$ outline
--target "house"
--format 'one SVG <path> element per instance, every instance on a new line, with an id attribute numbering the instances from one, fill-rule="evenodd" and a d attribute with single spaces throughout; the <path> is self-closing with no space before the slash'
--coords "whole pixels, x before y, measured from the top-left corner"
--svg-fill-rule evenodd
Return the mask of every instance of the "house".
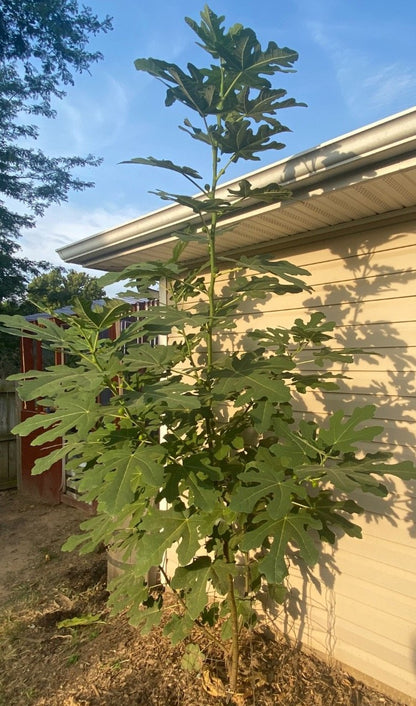
<path id="1" fill-rule="evenodd" d="M 286 298 L 270 297 L 265 305 L 239 323 L 240 336 L 248 326 L 257 327 L 261 316 L 263 325 L 289 325 L 302 312 L 321 310 L 339 326 L 337 336 L 340 346 L 363 346 L 383 354 L 378 358 L 360 359 L 347 370 L 351 379 L 336 392 L 321 394 L 310 393 L 299 402 L 298 412 L 307 418 L 308 414 L 325 415 L 340 407 L 371 402 L 377 406 L 376 417 L 385 428 L 381 440 L 370 448 L 389 450 L 397 460 L 416 458 L 416 108 L 412 108 L 246 175 L 255 188 L 276 181 L 292 190 L 293 198 L 288 202 L 264 206 L 250 201 L 243 211 L 220 222 L 223 230 L 217 249 L 222 254 L 265 252 L 310 270 L 313 294 L 302 293 Z M 373 499 L 372 516 L 364 519 L 364 540 L 343 537 L 334 553 L 329 552 L 314 573 L 300 569 L 292 578 L 292 604 L 280 622 L 289 635 L 311 648 L 346 665 L 350 671 L 410 704 L 416 703 L 416 587 L 415 487 L 392 482 L 392 499 L 386 516 L 381 516 L 378 501 Z M 175 204 L 62 248 L 59 252 L 64 261 L 102 270 L 120 270 L 130 263 L 170 257 L 176 238 L 171 233 L 187 226 L 196 217 L 185 208 Z M 201 255 L 200 244 L 191 244 L 184 254 L 184 262 L 197 262 Z M 236 181 L 221 187 L 225 190 L 237 185 Z"/>

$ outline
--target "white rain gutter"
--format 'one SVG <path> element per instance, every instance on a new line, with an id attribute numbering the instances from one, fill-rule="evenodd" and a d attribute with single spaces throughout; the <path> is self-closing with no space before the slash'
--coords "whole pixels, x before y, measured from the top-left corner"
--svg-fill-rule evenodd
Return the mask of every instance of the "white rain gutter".
<path id="1" fill-rule="evenodd" d="M 324 143 L 316 147 L 239 177 L 222 185 L 217 192 L 218 198 L 229 196 L 228 189 L 238 188 L 238 182 L 247 178 L 255 189 L 273 182 L 289 188 L 293 194 L 305 193 L 318 183 L 327 182 L 343 175 L 347 177 L 384 163 L 395 160 L 416 150 L 416 106 L 409 109 Z M 93 266 L 101 259 L 107 259 L 135 246 L 154 247 L 173 237 L 172 233 L 199 219 L 189 208 L 175 204 L 152 212 L 133 220 L 78 241 L 57 250 L 61 258 L 67 262 Z M 241 211 L 247 212 L 258 206 L 258 202 L 247 201 Z"/>

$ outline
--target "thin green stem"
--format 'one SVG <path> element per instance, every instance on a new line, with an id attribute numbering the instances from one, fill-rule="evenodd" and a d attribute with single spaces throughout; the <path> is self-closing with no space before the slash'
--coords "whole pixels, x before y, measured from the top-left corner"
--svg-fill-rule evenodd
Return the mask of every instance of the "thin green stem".
<path id="1" fill-rule="evenodd" d="M 239 662 L 239 630 L 238 615 L 234 589 L 234 583 L 232 575 L 228 574 L 228 597 L 230 609 L 230 614 L 232 630 L 232 642 L 230 654 L 229 673 L 229 682 L 230 690 L 233 694 L 237 689 Z"/>
<path id="2" fill-rule="evenodd" d="M 216 181 L 217 181 L 218 184 L 218 181 L 225 173 L 228 168 L 235 160 L 235 154 L 233 154 L 233 155 L 222 168 L 218 172 Z"/>
<path id="3" fill-rule="evenodd" d="M 230 610 L 230 614 L 232 638 L 227 667 L 230 692 L 235 693 L 237 688 L 239 665 L 239 626 L 238 613 L 234 585 L 234 579 L 231 573 L 227 575 L 227 600 Z M 223 549 L 225 559 L 229 564 L 231 560 L 228 542 L 224 540 Z"/>
<path id="4" fill-rule="evenodd" d="M 215 321 L 215 287 L 217 272 L 216 274 L 215 231 L 216 221 L 213 219 L 209 239 L 209 250 L 210 272 L 210 279 L 208 291 L 209 316 L 207 324 L 207 368 L 209 374 L 213 365 L 213 336 Z"/>
<path id="5" fill-rule="evenodd" d="M 206 190 L 202 189 L 201 190 L 201 185 L 193 179 L 193 178 L 186 174 L 182 174 L 184 177 L 196 187 L 198 191 L 200 191 L 204 192 Z"/>
<path id="6" fill-rule="evenodd" d="M 190 613 L 186 603 L 179 593 L 172 587 L 170 579 L 162 565 L 159 565 L 158 567 L 165 581 L 169 588 L 175 596 L 179 604 L 181 605 L 185 612 Z M 222 651 L 224 651 L 224 646 L 221 640 L 217 638 L 214 634 L 209 631 L 205 625 L 199 619 L 193 620 L 193 621 L 198 627 L 208 638 L 212 642 L 221 648 Z"/>
<path id="7" fill-rule="evenodd" d="M 244 594 L 246 598 L 249 594 L 251 590 L 251 573 L 249 560 L 249 556 L 248 552 L 244 552 L 243 554 L 245 563 L 244 586 Z"/>

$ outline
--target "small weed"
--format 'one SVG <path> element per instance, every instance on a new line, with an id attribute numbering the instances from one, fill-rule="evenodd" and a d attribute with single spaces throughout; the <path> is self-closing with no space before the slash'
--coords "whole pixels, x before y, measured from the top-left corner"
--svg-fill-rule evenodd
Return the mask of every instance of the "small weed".
<path id="1" fill-rule="evenodd" d="M 37 696 L 37 692 L 35 688 L 28 688 L 23 691 L 23 696 L 27 699 L 28 703 L 32 702 L 36 697 Z"/>
<path id="2" fill-rule="evenodd" d="M 105 621 L 100 620 L 100 614 L 92 615 L 94 614 L 88 614 L 63 620 L 57 623 L 57 629 L 65 628 L 69 628 L 84 627 L 89 626 L 96 623 L 105 624 Z"/>
<path id="3" fill-rule="evenodd" d="M 71 666 L 77 664 L 80 659 L 80 655 L 77 653 L 73 653 L 67 658 L 66 663 L 67 666 Z"/>
<path id="4" fill-rule="evenodd" d="M 5 643 L 13 643 L 20 639 L 23 633 L 27 628 L 26 622 L 17 619 L 11 614 L 5 615 L 0 624 L 0 645 L 4 648 Z"/>
<path id="5" fill-rule="evenodd" d="M 39 597 L 39 586 L 38 582 L 28 581 L 14 584 L 11 588 L 9 597 L 3 605 L 16 607 L 16 602 L 21 602 L 26 605 L 35 604 Z"/>

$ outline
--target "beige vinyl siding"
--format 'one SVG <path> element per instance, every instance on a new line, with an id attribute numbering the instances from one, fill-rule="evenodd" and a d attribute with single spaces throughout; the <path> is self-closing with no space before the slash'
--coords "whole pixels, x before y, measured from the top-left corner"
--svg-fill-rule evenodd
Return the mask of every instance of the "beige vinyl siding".
<path id="1" fill-rule="evenodd" d="M 379 439 L 366 447 L 371 451 L 388 450 L 397 461 L 408 458 L 416 462 L 416 222 L 399 231 L 393 227 L 371 230 L 346 237 L 332 238 L 274 253 L 277 259 L 286 259 L 311 272 L 312 293 L 274 297 L 256 307 L 254 317 L 240 319 L 234 341 L 244 336 L 244 331 L 259 326 L 290 326 L 295 318 L 317 311 L 323 311 L 329 320 L 337 321 L 336 340 L 342 346 L 363 346 L 381 353 L 380 357 L 359 356 L 346 372 L 351 379 L 342 382 L 338 392 L 299 395 L 295 404 L 297 417 L 322 418 L 339 408 L 347 410 L 369 403 L 376 405 L 375 423 L 385 428 Z M 342 537 L 334 551 L 328 544 L 321 564 L 312 572 L 313 580 L 294 566 L 291 574 L 292 605 L 296 602 L 296 612 L 281 613 L 278 623 L 292 637 L 380 683 L 386 688 L 406 695 L 409 705 L 416 692 L 416 600 L 415 483 L 406 484 L 389 478 L 388 484 L 394 491 L 391 499 L 360 498 L 369 510 L 360 520 L 363 530 L 363 540 Z M 338 363 L 331 370 L 343 372 Z"/>

